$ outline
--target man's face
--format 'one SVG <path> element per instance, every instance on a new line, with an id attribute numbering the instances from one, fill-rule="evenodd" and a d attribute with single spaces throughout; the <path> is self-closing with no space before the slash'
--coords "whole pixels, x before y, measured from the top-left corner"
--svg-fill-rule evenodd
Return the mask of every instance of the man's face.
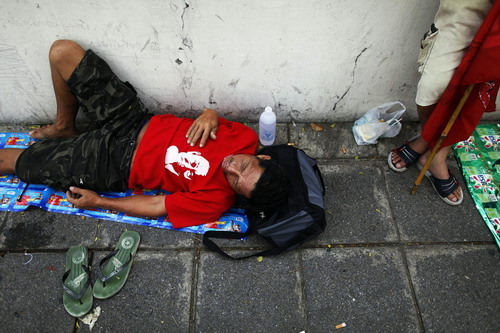
<path id="1" fill-rule="evenodd" d="M 222 165 L 224 173 L 228 182 L 235 192 L 249 199 L 251 193 L 255 187 L 256 184 L 260 178 L 264 170 L 259 165 L 259 159 L 270 159 L 270 156 L 264 155 L 259 155 L 255 156 L 251 155 L 240 154 L 236 155 L 230 155 L 224 158 Z"/>

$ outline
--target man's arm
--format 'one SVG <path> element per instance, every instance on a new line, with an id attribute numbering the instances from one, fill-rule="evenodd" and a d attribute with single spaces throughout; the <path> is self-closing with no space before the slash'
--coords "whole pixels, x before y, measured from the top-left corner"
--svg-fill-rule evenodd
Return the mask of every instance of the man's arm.
<path id="1" fill-rule="evenodd" d="M 86 209 L 93 208 L 98 208 L 118 211 L 133 215 L 151 217 L 163 216 L 167 214 L 164 202 L 165 198 L 165 195 L 150 196 L 151 195 L 139 195 L 117 198 L 111 198 L 103 197 L 92 191 L 75 187 L 70 187 L 70 190 L 66 192 L 68 201 L 78 208 Z"/>
<path id="2" fill-rule="evenodd" d="M 211 109 L 205 108 L 202 112 L 199 117 L 195 120 L 188 130 L 186 134 L 187 142 L 193 147 L 199 139 L 200 141 L 200 147 L 204 146 L 209 137 L 213 140 L 217 139 L 216 138 L 216 133 L 218 129 L 218 118 L 217 111 Z"/>

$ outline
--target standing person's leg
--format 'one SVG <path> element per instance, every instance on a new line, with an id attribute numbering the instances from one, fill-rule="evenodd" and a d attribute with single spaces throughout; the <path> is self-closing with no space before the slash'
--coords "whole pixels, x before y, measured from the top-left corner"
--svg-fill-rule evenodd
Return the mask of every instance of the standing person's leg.
<path id="1" fill-rule="evenodd" d="M 453 189 L 451 193 L 446 196 L 451 202 L 459 202 L 463 195 L 461 188 L 457 181 L 450 174 L 446 160 L 451 149 L 451 145 L 446 147 L 442 147 L 435 155 L 429 167 L 429 172 L 437 179 Z M 427 142 L 423 140 L 421 136 L 420 136 L 413 141 L 405 144 L 397 148 L 390 153 L 390 157 L 394 166 L 398 169 L 405 169 L 407 165 L 402 156 L 412 150 L 418 154 L 412 154 L 414 155 L 419 165 L 424 165 L 430 154 L 429 146 Z M 436 103 L 428 106 L 423 106 L 417 105 L 418 114 L 421 121 L 421 127 L 423 128 L 430 117 L 436 105 Z M 398 150 L 396 149 L 403 147 L 406 151 Z M 449 180 L 445 183 L 444 180 Z"/>
<path id="2" fill-rule="evenodd" d="M 452 177 L 449 172 L 448 166 L 446 162 L 449 153 L 451 149 L 451 145 L 446 147 L 442 147 L 435 155 L 429 167 L 429 171 L 432 175 L 434 177 L 440 180 L 448 180 Z M 429 146 L 427 142 L 423 140 L 421 136 L 420 136 L 413 141 L 405 144 L 399 147 L 406 147 L 406 154 L 409 150 L 408 147 L 412 150 L 418 153 L 418 155 L 415 154 L 417 163 L 420 165 L 424 165 L 430 154 Z M 393 165 L 398 169 L 406 168 L 406 163 L 402 156 L 405 152 L 393 150 L 390 155 Z M 421 127 L 423 127 L 429 118 L 436 104 L 424 107 L 417 105 L 417 109 L 421 120 Z M 453 202 L 458 202 L 462 196 L 462 191 L 459 184 L 455 183 L 459 186 L 454 186 L 453 192 L 446 197 Z M 451 185 L 452 180 L 448 181 Z"/>
<path id="3" fill-rule="evenodd" d="M 406 170 L 406 167 L 417 161 L 420 157 L 423 154 L 430 148 L 427 142 L 423 140 L 421 136 L 418 136 L 417 138 L 394 149 L 390 154 L 390 158 L 395 169 L 402 171 Z M 428 106 L 423 106 L 417 105 L 417 109 L 422 128 L 424 127 L 436 105 L 437 104 L 433 104 Z M 405 156 L 408 156 L 405 161 Z"/>
<path id="4" fill-rule="evenodd" d="M 441 186 L 442 189 L 446 188 L 450 189 L 451 193 L 447 194 L 446 197 L 449 200 L 453 202 L 460 202 L 463 197 L 463 193 L 460 185 L 453 175 L 450 173 L 447 161 L 448 156 L 451 150 L 451 146 L 447 146 L 441 148 L 436 154 L 433 159 L 429 167 L 428 172 L 436 179 L 443 184 L 445 184 Z M 429 150 L 420 157 L 418 161 L 419 165 L 424 165 L 426 161 L 430 154 L 430 150 Z"/>
<path id="5" fill-rule="evenodd" d="M 441 147 L 434 157 L 429 168 L 429 172 L 436 178 L 442 180 L 447 180 L 451 177 L 446 161 L 452 146 Z M 430 117 L 436 105 L 436 104 L 424 106 L 417 105 L 418 114 L 421 121 L 421 127 L 423 128 Z M 425 152 L 418 160 L 419 165 L 424 165 L 430 154 L 429 145 L 420 136 L 415 142 L 415 149 L 421 149 Z M 451 194 L 446 197 L 453 202 L 458 202 L 462 196 L 462 191 L 458 182 L 457 185 Z"/>
<path id="6" fill-rule="evenodd" d="M 73 41 L 67 40 L 58 40 L 52 44 L 49 53 L 49 59 L 53 84 L 55 95 L 57 108 L 55 120 L 53 124 L 45 126 L 30 132 L 31 136 L 38 139 L 57 138 L 65 138 L 74 136 L 78 134 L 75 125 L 75 118 L 79 108 L 79 104 L 75 96 L 71 92 L 67 84 L 68 80 L 82 59 L 85 54 L 85 50 L 80 45 Z"/>
<path id="7" fill-rule="evenodd" d="M 476 0 L 462 1 L 441 0 L 439 9 L 435 18 L 435 23 L 424 37 L 421 45 L 424 49 L 419 60 L 419 71 L 422 75 L 418 87 L 416 100 L 418 113 L 423 127 L 429 118 L 460 62 L 466 49 L 491 6 L 490 0 Z M 433 184 L 442 197 L 454 202 L 460 202 L 463 196 L 460 186 L 454 177 L 450 174 L 446 161 L 451 146 L 441 148 L 435 156 L 428 170 L 434 179 Z M 419 136 L 413 141 L 402 145 L 392 150 L 388 159 L 389 166 L 395 171 L 401 172 L 406 170 L 406 167 L 416 162 L 423 165 L 430 154 L 429 145 Z M 439 192 L 446 192 L 445 196 Z"/>

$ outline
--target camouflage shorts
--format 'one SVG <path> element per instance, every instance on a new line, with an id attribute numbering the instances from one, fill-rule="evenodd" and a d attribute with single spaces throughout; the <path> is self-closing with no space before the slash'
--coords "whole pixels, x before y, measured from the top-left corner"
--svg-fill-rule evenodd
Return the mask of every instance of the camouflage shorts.
<path id="1" fill-rule="evenodd" d="M 37 142 L 24 151 L 19 157 L 16 164 L 16 173 L 21 180 L 30 183 L 44 184 L 57 189 L 67 190 L 72 185 L 99 191 L 125 191 L 127 187 L 130 166 L 138 132 L 150 115 L 148 111 L 139 99 L 133 87 L 127 82 L 123 82 L 112 72 L 107 63 L 89 49 L 68 81 L 68 85 L 80 104 L 80 108 L 86 116 L 96 124 L 98 128 L 72 138 L 47 140 Z"/>

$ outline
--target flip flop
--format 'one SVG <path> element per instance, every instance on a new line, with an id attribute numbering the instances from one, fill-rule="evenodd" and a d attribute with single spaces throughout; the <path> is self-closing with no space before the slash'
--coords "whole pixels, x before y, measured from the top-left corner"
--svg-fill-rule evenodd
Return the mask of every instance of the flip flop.
<path id="1" fill-rule="evenodd" d="M 464 198 L 463 191 L 460 186 L 460 197 L 457 201 L 453 201 L 448 199 L 448 195 L 452 194 L 456 189 L 459 185 L 458 181 L 454 175 L 448 169 L 449 175 L 450 175 L 448 179 L 440 179 L 435 177 L 428 171 L 425 172 L 425 176 L 431 183 L 434 189 L 438 194 L 441 199 L 446 203 L 452 206 L 457 206 L 461 204 Z M 421 170 L 422 166 L 417 163 L 418 168 Z"/>
<path id="2" fill-rule="evenodd" d="M 420 157 L 422 155 L 411 148 L 409 144 L 417 139 L 420 135 L 417 135 L 401 145 L 391 150 L 388 156 L 388 164 L 391 169 L 396 172 L 402 172 L 406 171 L 408 167 L 415 163 Z M 403 161 L 406 167 L 398 168 L 393 164 L 392 159 L 392 153 L 397 153 Z"/>
<path id="3" fill-rule="evenodd" d="M 66 310 L 72 317 L 81 317 L 90 311 L 93 302 L 92 289 L 90 286 L 90 275 L 88 265 L 88 251 L 86 247 L 80 245 L 72 247 L 67 251 L 66 258 L 66 271 L 62 279 L 64 292 L 63 297 L 63 303 Z"/>
<path id="4" fill-rule="evenodd" d="M 101 260 L 96 270 L 98 277 L 94 285 L 93 292 L 94 297 L 100 299 L 106 299 L 114 295 L 122 288 L 126 281 L 129 274 L 132 262 L 140 241 L 140 237 L 138 233 L 133 231 L 126 231 L 122 233 L 114 251 L 110 253 Z"/>

